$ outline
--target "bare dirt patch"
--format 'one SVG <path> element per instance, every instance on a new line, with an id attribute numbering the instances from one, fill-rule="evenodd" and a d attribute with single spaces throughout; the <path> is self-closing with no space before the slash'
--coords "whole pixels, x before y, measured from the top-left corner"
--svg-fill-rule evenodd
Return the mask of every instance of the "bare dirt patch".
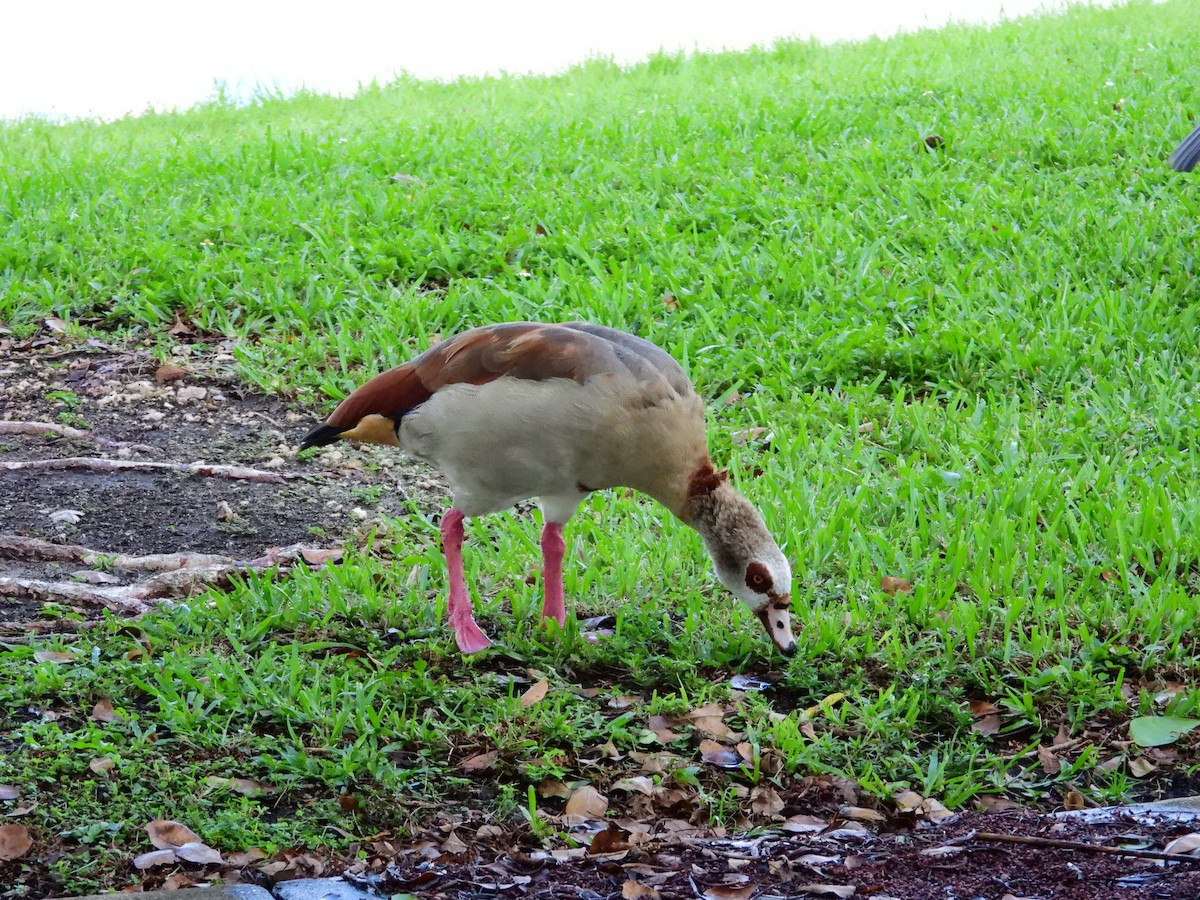
<path id="1" fill-rule="evenodd" d="M 219 352 L 181 359 L 164 369 L 145 351 L 94 346 L 64 352 L 10 351 L 0 363 L 0 534 L 82 546 L 104 554 L 215 554 L 238 560 L 260 560 L 271 547 L 336 547 L 350 537 L 367 532 L 378 518 L 407 515 L 410 497 L 430 506 L 438 505 L 442 487 L 430 471 L 392 454 L 380 459 L 343 446 L 306 463 L 296 459 L 296 441 L 326 410 L 307 410 L 287 401 L 250 392 L 229 373 L 233 358 Z M 125 585 L 141 576 L 136 571 L 104 566 L 76 565 L 0 552 L 0 579 Z M 0 597 L 0 620 L 14 625 L 38 617 L 43 605 L 38 598 L 15 589 Z M 254 470 L 256 476 L 231 475 L 223 469 L 188 471 L 187 463 Z M 47 460 L 66 468 L 35 468 Z"/>

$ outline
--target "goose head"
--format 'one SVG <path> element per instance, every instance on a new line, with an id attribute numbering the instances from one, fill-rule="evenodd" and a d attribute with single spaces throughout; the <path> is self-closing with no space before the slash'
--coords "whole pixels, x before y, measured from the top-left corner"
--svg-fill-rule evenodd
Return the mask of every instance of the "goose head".
<path id="1" fill-rule="evenodd" d="M 714 472 L 709 465 L 699 478 L 693 476 L 689 493 L 686 520 L 700 533 L 720 582 L 756 615 L 774 644 L 785 656 L 796 653 L 796 645 L 791 629 L 791 599 L 792 577 L 790 565 L 753 505 L 727 483 L 724 474 Z"/>

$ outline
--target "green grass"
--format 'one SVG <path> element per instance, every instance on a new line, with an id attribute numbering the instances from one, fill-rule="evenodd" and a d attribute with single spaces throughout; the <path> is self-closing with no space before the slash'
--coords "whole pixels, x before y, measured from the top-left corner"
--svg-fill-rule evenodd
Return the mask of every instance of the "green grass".
<path id="1" fill-rule="evenodd" d="M 785 761 L 780 783 L 810 773 L 837 772 L 884 796 L 908 784 L 955 807 L 992 792 L 1050 807 L 1072 788 L 1098 802 L 1145 797 L 1195 779 L 1196 738 L 1179 742 L 1179 762 L 1140 779 L 1103 763 L 1164 679 L 1186 682 L 1167 712 L 1200 712 L 1194 625 L 1200 567 L 1200 337 L 1200 180 L 1170 172 L 1163 161 L 1200 112 L 1200 2 L 1175 1 L 829 47 L 794 42 L 751 53 L 656 58 L 629 71 L 594 62 L 557 77 L 391 85 L 345 101 L 312 96 L 103 123 L 0 125 L 0 320 L 19 336 L 58 315 L 73 333 L 169 344 L 174 315 L 235 340 L 242 378 L 326 407 L 366 376 L 424 349 L 430 336 L 500 319 L 585 319 L 637 331 L 683 360 L 710 406 L 713 451 L 761 508 L 793 561 L 803 638 L 774 695 L 748 700 L 737 726 Z M 567 587 L 576 614 L 617 613 L 616 635 L 598 644 L 537 632 L 536 521 L 503 515 L 469 526 L 468 571 L 480 593 L 483 623 L 508 653 L 463 661 L 438 623 L 444 574 L 433 525 L 419 514 L 396 523 L 370 556 L 332 573 L 261 583 L 86 634 L 76 664 L 33 663 L 34 645 L 0 647 L 0 779 L 41 804 L 27 821 L 42 834 L 67 833 L 61 879 L 70 890 L 107 883 L 144 821 L 169 812 L 221 848 L 345 845 L 340 832 L 404 827 L 418 799 L 477 806 L 514 823 L 541 777 L 620 778 L 621 765 L 583 771 L 576 757 L 609 740 L 623 753 L 646 745 L 646 716 L 724 697 L 729 673 L 784 668 L 750 618 L 720 597 L 696 536 L 646 502 L 616 495 L 591 498 L 569 528 Z M 1053 778 L 1011 750 L 1051 743 L 1063 724 L 1084 746 Z M 526 711 L 491 673 L 533 668 L 551 680 L 549 698 Z M 261 778 L 283 789 L 281 801 L 203 789 L 208 775 Z M 807 735 L 770 712 L 809 706 L 835 691 L 847 695 Z M 1004 732 L 989 738 L 972 731 L 966 699 L 990 699 L 1004 710 Z M 575 683 L 642 693 L 649 703 L 620 711 L 567 689 Z M 712 817 L 733 821 L 723 774 L 703 774 Z M 467 778 L 456 763 L 494 746 L 504 750 L 496 769 Z M 87 710 L 107 697 L 129 717 L 120 726 L 88 722 Z M 732 439 L 755 425 L 771 429 L 769 448 Z M 912 595 L 882 593 L 883 575 L 908 577 Z M 110 777 L 92 776 L 86 763 L 106 754 L 118 762 Z M 361 820 L 337 805 L 343 792 L 362 798 Z M 934 132 L 946 140 L 940 152 L 913 149 Z M 55 723 L 24 713 L 29 707 L 67 712 Z"/>

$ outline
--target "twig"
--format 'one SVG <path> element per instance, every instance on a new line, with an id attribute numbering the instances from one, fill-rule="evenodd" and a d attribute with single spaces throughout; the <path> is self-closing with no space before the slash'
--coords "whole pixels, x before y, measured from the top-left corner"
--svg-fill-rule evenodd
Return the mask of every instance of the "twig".
<path id="1" fill-rule="evenodd" d="M 1085 738 L 1080 737 L 1051 745 L 1046 748 L 1048 751 L 1054 753 L 1072 749 L 1086 742 Z M 1031 749 L 1001 757 L 1006 760 L 1016 760 L 1037 755 L 1040 747 L 1036 746 Z"/>
<path id="2" fill-rule="evenodd" d="M 280 483 L 292 478 L 305 477 L 297 473 L 279 473 L 238 466 L 197 463 L 158 462 L 80 457 L 7 462 L 0 462 L 0 472 L 11 471 L 75 469 L 83 469 L 91 471 L 154 470 L 174 471 L 189 474 L 265 483 Z"/>
<path id="3" fill-rule="evenodd" d="M 100 436 L 88 431 L 48 422 L 35 422 L 0 420 L 0 435 L 20 435 L 41 436 L 48 433 L 74 440 L 88 441 L 99 446 L 117 449 L 125 448 L 139 452 L 158 456 L 162 455 L 163 450 L 146 444 L 121 442 Z"/>
<path id="4" fill-rule="evenodd" d="M 986 832 L 980 832 L 975 835 L 977 840 L 1046 847 L 1140 858 L 1200 864 L 1200 857 L 1166 852 L 1115 847 L 1031 836 L 1011 835 Z"/>

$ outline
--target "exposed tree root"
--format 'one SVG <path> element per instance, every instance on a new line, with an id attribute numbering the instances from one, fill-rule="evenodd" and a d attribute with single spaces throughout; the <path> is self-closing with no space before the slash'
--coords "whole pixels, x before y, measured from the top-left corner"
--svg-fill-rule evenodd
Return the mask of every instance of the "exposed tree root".
<path id="1" fill-rule="evenodd" d="M 317 566 L 337 556 L 338 552 L 295 546 L 271 549 L 259 559 L 243 561 L 207 554 L 165 554 L 146 556 L 107 555 L 76 546 L 59 547 L 44 541 L 8 535 L 0 537 L 0 557 L 66 562 L 105 563 L 117 567 L 156 571 L 155 575 L 132 584 L 111 586 L 17 578 L 0 578 L 0 597 L 13 597 L 26 600 L 62 602 L 109 609 L 120 613 L 143 614 L 159 601 L 193 596 L 210 588 L 228 589 L 237 575 L 274 568 L 285 574 L 291 570 L 287 563 L 303 560 Z"/>
<path id="2" fill-rule="evenodd" d="M 71 640 L 79 637 L 78 632 L 84 631 L 102 623 L 102 619 L 75 620 L 69 619 L 55 619 L 51 620 L 21 621 L 0 621 L 0 638 L 10 642 L 24 643 L 26 639 L 37 635 L 52 634 L 64 640 Z"/>
<path id="3" fill-rule="evenodd" d="M 139 443 L 125 443 L 100 436 L 88 431 L 53 423 L 0 420 L 0 435 L 21 435 L 40 436 L 50 433 L 74 440 L 86 441 L 105 448 L 126 449 L 155 456 L 162 456 L 162 450 L 153 446 Z"/>
<path id="4" fill-rule="evenodd" d="M 211 554 L 187 553 L 157 554 L 142 556 L 135 556 L 124 554 L 108 554 L 78 545 L 65 545 L 53 543 L 45 540 L 14 535 L 0 534 L 0 559 L 13 559 L 31 561 L 80 564 L 96 567 L 106 567 L 147 571 L 170 571 L 186 568 L 198 568 L 239 564 L 233 558 Z"/>
<path id="5" fill-rule="evenodd" d="M 159 462 L 81 457 L 62 458 L 8 462 L 0 462 L 0 472 L 75 469 L 103 472 L 130 470 L 158 470 L 173 471 L 190 474 L 266 483 L 280 483 L 292 478 L 305 477 L 295 473 L 276 473 L 240 466 L 194 463 Z"/>

